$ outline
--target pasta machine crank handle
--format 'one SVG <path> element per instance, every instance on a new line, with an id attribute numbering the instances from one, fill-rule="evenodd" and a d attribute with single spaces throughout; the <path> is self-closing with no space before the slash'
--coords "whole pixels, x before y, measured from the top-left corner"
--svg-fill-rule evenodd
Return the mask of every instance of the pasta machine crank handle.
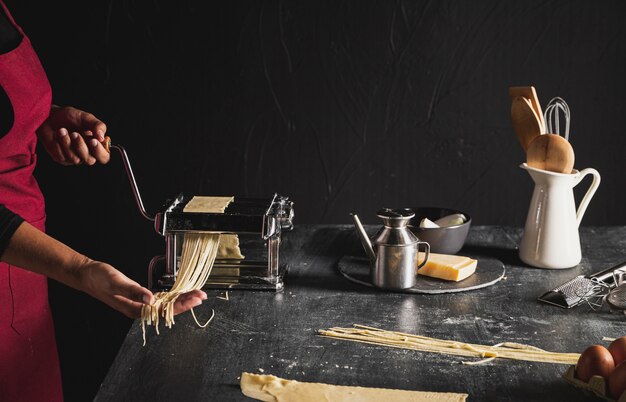
<path id="1" fill-rule="evenodd" d="M 116 149 L 120 154 L 131 185 L 132 190 L 137 204 L 139 209 L 142 216 L 151 221 L 155 221 L 155 217 L 151 216 L 147 213 L 142 200 L 132 169 L 128 156 L 125 149 L 122 146 L 111 143 L 111 138 L 107 135 L 101 143 L 107 152 L 111 153 L 111 148 Z"/>

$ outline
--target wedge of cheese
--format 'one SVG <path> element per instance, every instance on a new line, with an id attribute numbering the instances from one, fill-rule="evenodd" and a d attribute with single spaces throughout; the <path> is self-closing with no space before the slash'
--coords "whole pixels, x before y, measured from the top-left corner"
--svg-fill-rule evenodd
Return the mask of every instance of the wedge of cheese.
<path id="1" fill-rule="evenodd" d="M 470 276 L 475 272 L 477 265 L 477 260 L 462 256 L 431 253 L 427 262 L 427 263 L 417 271 L 419 275 L 423 275 L 456 282 L 460 281 Z"/>

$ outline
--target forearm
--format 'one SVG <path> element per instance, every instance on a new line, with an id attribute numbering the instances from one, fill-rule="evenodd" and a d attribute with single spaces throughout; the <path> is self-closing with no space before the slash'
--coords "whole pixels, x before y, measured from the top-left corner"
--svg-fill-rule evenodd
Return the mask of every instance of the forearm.
<path id="1" fill-rule="evenodd" d="M 1 257 L 14 233 L 24 220 L 24 219 L 7 208 L 2 204 L 0 204 L 0 255 Z"/>
<path id="2" fill-rule="evenodd" d="M 76 289 L 80 290 L 98 299 L 129 317 L 134 318 L 140 318 L 143 304 L 152 304 L 156 301 L 154 296 L 151 292 L 108 264 L 90 259 L 42 232 L 24 221 L 17 229 L 11 238 L 7 247 L 1 256 L 0 260 L 49 277 Z M 208 296 L 198 289 L 179 296 L 174 306 L 174 313 L 177 314 L 199 305 Z"/>
<path id="3" fill-rule="evenodd" d="M 88 264 L 91 260 L 62 243 L 49 236 L 26 222 L 23 222 L 14 233 L 0 259 L 4 262 L 41 274 L 77 289 L 81 290 L 80 268 Z"/>

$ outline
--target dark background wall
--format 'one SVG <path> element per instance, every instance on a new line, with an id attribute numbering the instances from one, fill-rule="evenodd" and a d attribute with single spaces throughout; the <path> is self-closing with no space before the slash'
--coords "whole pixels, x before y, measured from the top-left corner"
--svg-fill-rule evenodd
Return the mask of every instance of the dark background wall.
<path id="1" fill-rule="evenodd" d="M 56 101 L 91 111 L 108 123 L 110 136 L 129 151 L 147 208 L 153 212 L 168 198 L 180 193 L 216 195 L 266 196 L 278 191 L 296 201 L 297 223 L 348 223 L 348 211 L 358 211 L 366 222 L 375 223 L 374 211 L 383 206 L 438 205 L 466 210 L 477 224 L 523 225 L 532 188 L 528 175 L 517 166 L 525 159 L 510 124 L 508 86 L 534 84 L 544 107 L 553 96 L 564 97 L 572 109 L 571 140 L 576 152 L 576 168 L 594 167 L 600 171 L 603 181 L 582 223 L 586 225 L 626 225 L 624 180 L 626 35 L 623 1 L 262 1 L 184 2 L 112 0 L 99 2 L 7 0 L 8 5 L 29 35 L 51 79 Z M 49 232 L 91 257 L 108 261 L 144 284 L 149 258 L 164 251 L 164 244 L 138 212 L 119 157 L 104 167 L 62 167 L 53 164 L 42 149 L 37 175 L 46 196 Z M 68 401 L 93 397 L 131 321 L 79 293 L 53 283 L 51 292 Z M 579 199 L 589 179 L 576 192 Z"/>

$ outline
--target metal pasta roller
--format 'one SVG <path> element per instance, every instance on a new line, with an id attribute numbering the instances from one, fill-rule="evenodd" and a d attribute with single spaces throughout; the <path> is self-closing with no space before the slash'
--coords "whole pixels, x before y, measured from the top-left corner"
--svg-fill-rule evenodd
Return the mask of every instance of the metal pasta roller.
<path id="1" fill-rule="evenodd" d="M 293 229 L 293 203 L 286 197 L 276 194 L 268 198 L 244 198 L 234 197 L 234 201 L 227 205 L 223 213 L 185 212 L 185 206 L 194 198 L 180 194 L 172 201 L 168 201 L 154 217 L 147 213 L 143 204 L 126 151 L 123 147 L 111 143 L 110 138 L 106 137 L 102 144 L 107 150 L 116 149 L 121 155 L 139 210 L 146 219 L 153 221 L 156 232 L 165 237 L 166 251 L 164 256 L 156 256 L 151 260 L 148 270 L 148 288 L 162 290 L 169 289 L 174 284 L 180 264 L 182 246 L 185 233 L 219 233 L 223 235 L 237 235 L 240 252 L 238 257 L 218 255 L 208 280 L 204 288 L 282 290 L 284 276 L 288 269 L 286 264 L 281 263 L 280 256 L 281 233 Z"/>

